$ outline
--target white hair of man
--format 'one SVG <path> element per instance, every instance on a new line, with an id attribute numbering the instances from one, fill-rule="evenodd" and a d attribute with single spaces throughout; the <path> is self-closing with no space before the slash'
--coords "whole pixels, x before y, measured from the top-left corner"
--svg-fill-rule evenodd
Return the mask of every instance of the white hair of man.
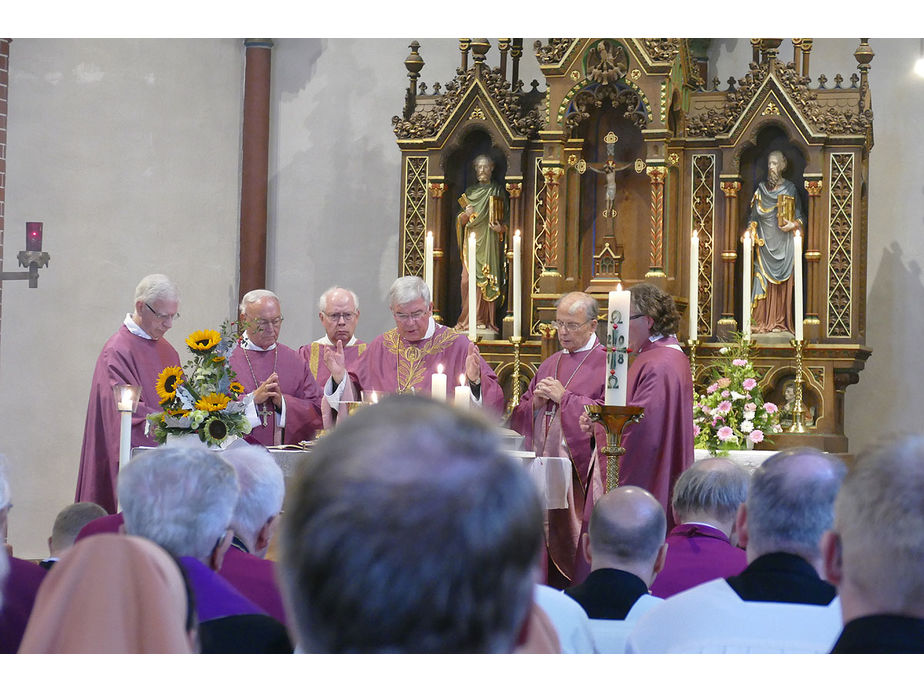
<path id="1" fill-rule="evenodd" d="M 284 480 L 282 470 L 267 450 L 258 446 L 243 445 L 231 447 L 223 453 L 223 459 L 231 464 L 235 469 L 240 487 L 240 494 L 231 519 L 231 526 L 236 536 L 244 542 L 250 552 L 261 556 L 265 554 L 275 526 L 275 521 L 282 509 L 285 491 Z"/>
<path id="2" fill-rule="evenodd" d="M 863 453 L 847 473 L 835 505 L 835 531 L 840 535 L 842 575 L 838 587 L 841 592 L 845 621 L 864 615 L 890 613 L 924 618 L 924 435 L 909 435 L 891 443 L 877 446 Z"/>
<path id="3" fill-rule="evenodd" d="M 55 518 L 49 543 L 50 555 L 57 556 L 63 551 L 73 545 L 79 532 L 90 522 L 107 515 L 106 510 L 96 503 L 83 501 L 71 504 L 62 509 Z"/>
<path id="4" fill-rule="evenodd" d="M 186 446 L 163 446 L 143 453 L 120 471 L 118 482 L 118 498 L 122 504 L 126 533 L 146 537 L 178 557 L 191 556 L 207 564 L 227 533 L 239 493 L 239 486 L 234 468 L 217 454 L 206 449 Z"/>
<path id="5" fill-rule="evenodd" d="M 696 462 L 681 474 L 674 487 L 672 497 L 672 509 L 677 525 L 689 522 L 703 522 L 707 524 L 718 524 L 727 535 L 734 523 L 738 507 L 746 500 L 750 477 L 748 472 L 741 466 L 727 459 L 721 458 L 708 458 Z"/>
<path id="6" fill-rule="evenodd" d="M 431 296 L 429 288 L 424 280 L 417 276 L 412 275 L 400 277 L 394 281 L 388 291 L 386 298 L 388 307 L 393 310 L 398 306 L 406 304 L 419 299 L 423 299 L 428 305 L 431 301 Z"/>
<path id="7" fill-rule="evenodd" d="M 265 289 L 257 289 L 247 292 L 242 298 L 239 307 L 240 313 L 245 313 L 247 306 L 255 303 L 265 298 L 271 298 L 281 305 L 281 303 L 277 295 L 272 291 Z"/>
<path id="8" fill-rule="evenodd" d="M 150 303 L 158 300 L 171 301 L 179 301 L 179 296 L 177 286 L 165 275 L 161 274 L 152 274 L 146 276 L 136 285 L 134 302 L 143 301 L 141 302 Z"/>
<path id="9" fill-rule="evenodd" d="M 570 292 L 561 296 L 555 303 L 555 309 L 559 308 L 563 303 L 572 302 L 567 311 L 570 315 L 574 315 L 583 309 L 585 320 L 593 320 L 598 319 L 599 309 L 598 301 L 592 296 L 583 292 Z"/>
<path id="10" fill-rule="evenodd" d="M 332 286 L 322 293 L 319 300 L 319 310 L 326 313 L 328 300 L 332 294 L 339 291 L 344 292 L 350 295 L 354 306 L 354 310 L 358 310 L 359 306 L 358 297 L 356 293 L 349 289 L 337 286 Z"/>
<path id="11" fill-rule="evenodd" d="M 836 456 L 811 448 L 795 448 L 777 453 L 766 460 L 753 472 L 745 505 L 747 522 L 747 554 L 749 562 L 762 555 L 774 552 L 785 552 L 797 555 L 814 565 L 819 563 L 820 555 L 819 544 L 822 534 L 832 526 L 835 499 L 846 471 L 844 463 Z"/>

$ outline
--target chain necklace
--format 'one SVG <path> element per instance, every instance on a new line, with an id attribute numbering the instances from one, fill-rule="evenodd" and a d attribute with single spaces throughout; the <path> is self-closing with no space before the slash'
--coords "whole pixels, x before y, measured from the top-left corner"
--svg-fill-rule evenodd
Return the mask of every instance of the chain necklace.
<path id="1" fill-rule="evenodd" d="M 259 414 L 258 415 L 262 421 L 262 426 L 266 427 L 268 418 L 270 414 L 270 408 L 264 403 L 258 407 Z M 259 388 L 260 384 L 256 377 L 253 367 L 248 354 L 249 349 L 242 347 L 249 368 L 255 385 L 255 389 Z M 278 360 L 278 346 L 273 349 L 274 355 L 274 361 L 271 373 L 275 373 L 276 371 Z"/>

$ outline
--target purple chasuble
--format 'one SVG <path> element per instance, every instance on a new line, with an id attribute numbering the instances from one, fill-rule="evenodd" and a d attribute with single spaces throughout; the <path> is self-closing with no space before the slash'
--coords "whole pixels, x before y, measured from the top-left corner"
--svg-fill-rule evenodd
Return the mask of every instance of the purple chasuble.
<path id="1" fill-rule="evenodd" d="M 105 344 L 97 361 L 90 390 L 75 501 L 96 502 L 112 514 L 117 510 L 116 489 L 119 460 L 120 428 L 120 414 L 116 409 L 112 389 L 115 384 L 140 385 L 142 389 L 137 411 L 132 417 L 131 446 L 157 446 L 155 439 L 144 434 L 146 415 L 161 411 L 155 384 L 160 373 L 166 366 L 180 366 L 178 353 L 165 339 L 151 340 L 133 334 L 123 325 Z"/>
<path id="2" fill-rule="evenodd" d="M 392 393 L 408 391 L 412 388 L 418 393 L 430 394 L 431 375 L 437 372 L 437 366 L 441 364 L 447 377 L 447 400 L 452 401 L 454 386 L 459 385 L 460 375 L 465 375 L 465 363 L 470 342 L 465 334 L 437 324 L 431 337 L 411 343 L 401 339 L 394 328 L 376 338 L 363 353 L 350 375 L 356 387 L 361 390 L 372 390 Z M 479 356 L 481 363 L 481 402 L 485 412 L 492 411 L 499 416 L 504 412 L 505 398 L 495 373 L 483 358 Z"/>
<path id="3" fill-rule="evenodd" d="M 9 571 L 2 593 L 2 609 L 0 609 L 0 654 L 13 654 L 18 652 L 41 582 L 49 571 L 29 561 L 9 556 Z M 5 550 L 1 545 L 0 550 Z"/>
<path id="4" fill-rule="evenodd" d="M 266 612 L 244 596 L 229 582 L 196 558 L 183 556 L 179 560 L 186 570 L 195 597 L 197 614 L 200 622 L 231 616 L 250 614 L 266 614 Z"/>
<path id="5" fill-rule="evenodd" d="M 286 625 L 286 617 L 280 592 L 276 579 L 274 562 L 251 554 L 232 545 L 224 555 L 222 566 L 218 574 L 229 582 L 243 595 L 265 611 L 268 615 Z"/>
<path id="6" fill-rule="evenodd" d="M 578 422 L 586 404 L 602 404 L 604 399 L 605 351 L 597 340 L 591 350 L 566 353 L 563 349 L 542 362 L 511 418 L 509 427 L 525 436 L 525 448 L 535 451 L 538 456 L 561 456 L 561 439 L 564 438 L 572 465 L 572 485 L 567 509 L 548 510 L 547 549 L 551 562 L 568 584 L 574 577 L 577 563 L 586 564 L 579 548 L 580 534 L 585 533 L 595 499 L 601 496 L 605 488 L 605 466 L 594 463 L 592 436 L 581 431 Z M 534 411 L 533 398 L 536 384 L 547 377 L 556 378 L 566 389 L 559 406 L 550 401 Z M 550 584 L 555 581 L 555 575 L 549 575 Z"/>
<path id="7" fill-rule="evenodd" d="M 230 358 L 230 366 L 235 371 L 237 380 L 243 385 L 247 393 L 252 392 L 275 371 L 279 378 L 279 384 L 286 404 L 286 426 L 282 443 L 297 443 L 303 440 L 311 440 L 322 427 L 320 403 L 322 393 L 310 371 L 308 365 L 297 352 L 277 341 L 276 348 L 268 351 L 246 350 L 241 346 L 235 348 Z M 257 405 L 258 413 L 264 405 L 270 410 L 265 426 L 261 422 L 254 427 L 249 436 L 264 446 L 273 446 L 276 421 L 271 402 L 266 402 L 262 405 Z"/>
<path id="8" fill-rule="evenodd" d="M 666 512 L 668 532 L 673 526 L 670 502 L 674 484 L 681 473 L 692 465 L 694 460 L 693 405 L 693 387 L 689 361 L 685 354 L 671 345 L 679 346 L 676 337 L 665 337 L 654 342 L 646 341 L 628 370 L 627 404 L 644 407 L 644 417 L 640 422 L 627 425 L 622 440 L 626 453 L 620 458 L 619 485 L 636 485 L 649 491 L 660 501 Z M 605 436 L 597 426 L 597 443 L 601 448 L 605 443 Z"/>
<path id="9" fill-rule="evenodd" d="M 664 566 L 651 585 L 651 595 L 666 598 L 700 584 L 718 578 L 724 578 L 739 574 L 747 567 L 746 551 L 730 544 L 727 536 L 717 528 L 695 523 L 687 523 L 674 527 L 667 536 L 668 551 Z"/>
<path id="10" fill-rule="evenodd" d="M 330 377 L 330 373 L 324 361 L 324 353 L 328 350 L 336 348 L 327 344 L 316 341 L 300 347 L 299 353 L 308 364 L 312 374 L 318 384 L 322 385 L 326 383 Z M 343 347 L 346 369 L 353 372 L 356 362 L 368 346 L 365 342 L 357 340 L 353 345 Z"/>

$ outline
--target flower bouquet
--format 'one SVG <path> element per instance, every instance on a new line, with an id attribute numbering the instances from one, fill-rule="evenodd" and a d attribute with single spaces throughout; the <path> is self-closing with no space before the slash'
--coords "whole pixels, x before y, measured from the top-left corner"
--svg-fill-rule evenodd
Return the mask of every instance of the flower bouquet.
<path id="1" fill-rule="evenodd" d="M 246 404 L 243 399 L 244 388 L 229 365 L 229 358 L 239 339 L 239 335 L 232 330 L 232 323 L 224 322 L 220 332 L 213 330 L 199 330 L 187 336 L 186 343 L 193 356 L 183 368 L 171 366 L 164 369 L 159 375 L 155 385 L 163 411 L 147 416 L 158 444 L 163 444 L 169 435 L 197 435 L 201 441 L 212 447 L 223 448 L 239 436 L 249 433 L 252 427 L 245 414 Z"/>
<path id="2" fill-rule="evenodd" d="M 714 455 L 726 454 L 730 450 L 738 450 L 762 442 L 767 434 L 781 432 L 778 407 L 771 402 L 764 402 L 752 361 L 753 343 L 738 336 L 734 346 L 721 348 L 722 359 L 713 369 L 713 381 L 701 395 L 694 395 L 694 430 L 696 447 L 707 449 Z"/>

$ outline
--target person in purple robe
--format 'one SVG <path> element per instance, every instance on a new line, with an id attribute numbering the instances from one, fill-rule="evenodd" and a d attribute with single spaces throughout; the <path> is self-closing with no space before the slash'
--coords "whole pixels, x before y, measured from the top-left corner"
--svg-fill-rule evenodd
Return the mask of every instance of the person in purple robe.
<path id="1" fill-rule="evenodd" d="M 240 320 L 246 329 L 241 344 L 233 352 L 229 360 L 230 367 L 235 371 L 237 379 L 251 397 L 256 410 L 250 438 L 265 446 L 293 443 L 312 439 L 323 426 L 321 414 L 321 392 L 305 360 L 294 350 L 278 342 L 283 320 L 279 298 L 272 292 L 262 288 L 245 293 L 240 305 Z"/>
<path id="2" fill-rule="evenodd" d="M 668 554 L 664 566 L 651 586 L 651 594 L 657 597 L 666 598 L 713 579 L 730 577 L 738 574 L 747 567 L 746 552 L 731 542 L 738 508 L 746 499 L 749 480 L 749 474 L 744 468 L 725 458 L 710 458 L 698 461 L 680 475 L 673 489 L 672 503 L 673 517 L 677 524 L 667 535 Z"/>
<path id="3" fill-rule="evenodd" d="M 158 376 L 165 367 L 180 366 L 178 353 L 163 337 L 178 317 L 179 298 L 177 288 L 169 278 L 161 274 L 145 276 L 135 288 L 134 313 L 126 315 L 122 326 L 104 345 L 96 364 L 90 390 L 75 498 L 76 502 L 86 501 L 97 503 L 110 513 L 117 512 L 116 488 L 119 463 L 120 429 L 120 415 L 115 406 L 112 387 L 117 384 L 142 386 L 137 411 L 132 415 L 131 446 L 156 446 L 155 438 L 146 434 L 147 416 L 161 409 L 156 387 Z"/>
<path id="4" fill-rule="evenodd" d="M 604 493 L 604 478 L 594 461 L 592 436 L 580 428 L 579 422 L 586 404 L 602 404 L 604 400 L 605 353 L 596 334 L 598 303 L 591 295 L 574 291 L 560 297 L 556 303 L 556 319 L 554 323 L 562 349 L 544 361 L 511 416 L 510 427 L 525 436 L 526 449 L 535 451 L 537 456 L 570 458 L 572 465 L 572 480 L 567 509 L 548 509 L 547 547 L 549 562 L 547 579 L 550 585 L 563 588 L 571 584 L 577 567 L 585 576 L 589 569 L 579 543 L 581 534 L 586 532 L 595 499 Z"/>
<path id="5" fill-rule="evenodd" d="M 466 385 L 471 389 L 470 403 L 499 418 L 504 409 L 504 395 L 494 372 L 481 356 L 476 345 L 470 342 L 465 334 L 436 323 L 432 317 L 432 304 L 429 288 L 419 276 L 406 276 L 395 279 L 387 295 L 387 301 L 395 320 L 396 327 L 377 337 L 362 354 L 348 378 L 342 342 L 338 341 L 337 348 L 326 352 L 325 361 L 332 376 L 325 386 L 325 393 L 332 407 L 337 410 L 341 401 L 358 401 L 362 391 L 393 393 L 415 392 L 430 395 L 432 375 L 441 369 L 447 377 L 447 391 L 452 394 L 454 384 Z"/>
<path id="6" fill-rule="evenodd" d="M 305 359 L 317 383 L 325 384 L 331 375 L 324 360 L 324 352 L 335 348 L 338 341 L 342 343 L 347 371 L 354 369 L 359 357 L 365 350 L 367 346 L 366 342 L 358 340 L 354 334 L 359 319 L 358 298 L 354 292 L 348 289 L 335 286 L 325 291 L 321 296 L 319 302 L 319 319 L 325 331 L 325 335 L 319 339 L 302 346 L 299 350 L 300 355 Z M 336 419 L 326 399 L 322 399 L 322 416 L 325 429 L 330 428 Z"/>

